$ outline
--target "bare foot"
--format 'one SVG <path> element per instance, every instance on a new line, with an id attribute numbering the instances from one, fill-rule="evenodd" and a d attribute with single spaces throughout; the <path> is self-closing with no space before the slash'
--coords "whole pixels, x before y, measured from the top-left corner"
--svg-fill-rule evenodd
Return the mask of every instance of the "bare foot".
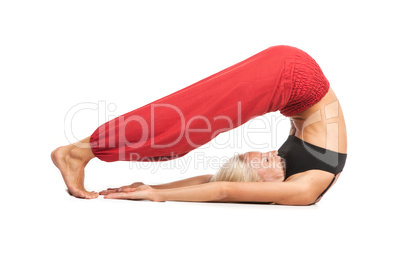
<path id="1" fill-rule="evenodd" d="M 99 196 L 99 194 L 95 192 L 88 192 L 84 187 L 84 169 L 90 159 L 86 159 L 81 156 L 80 150 L 84 150 L 73 145 L 69 145 L 56 148 L 51 154 L 51 158 L 56 167 L 60 170 L 62 176 L 70 194 L 76 197 L 90 199 L 95 198 Z"/>

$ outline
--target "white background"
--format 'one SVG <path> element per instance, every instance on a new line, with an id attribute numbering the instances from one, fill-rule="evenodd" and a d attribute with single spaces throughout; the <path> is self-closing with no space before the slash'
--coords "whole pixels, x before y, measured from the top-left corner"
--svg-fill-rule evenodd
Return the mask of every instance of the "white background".
<path id="1" fill-rule="evenodd" d="M 0 266 L 81 267 L 88 266 L 111 267 L 347 267 L 369 265 L 373 267 L 400 267 L 401 217 L 400 133 L 401 49 L 400 28 L 402 24 L 399 1 L 274 1 L 79 1 L 0 1 L 1 173 L 1 248 Z M 73 117 L 72 129 L 78 140 L 89 136 L 104 119 L 125 113 L 184 87 L 248 57 L 270 46 L 280 44 L 292 45 L 305 50 L 319 63 L 341 102 L 348 129 L 348 159 L 342 176 L 318 205 L 306 207 L 295 207 L 243 204 L 164 202 L 74 199 L 67 194 L 61 176 L 50 160 L 50 152 L 56 147 L 74 142 L 65 135 L 65 118 L 75 105 L 111 104 L 110 110 L 101 111 L 85 109 Z M 87 167 L 86 186 L 90 191 L 142 181 L 149 184 L 161 183 L 216 171 L 213 167 L 196 165 L 195 154 L 200 153 L 205 157 L 228 156 L 254 148 L 246 143 L 221 149 L 206 145 L 185 157 L 191 160 L 185 173 L 180 167 L 163 168 L 151 173 L 151 167 L 135 168 L 127 162 L 105 163 L 95 158 Z M 284 121 L 254 139 L 255 143 L 271 141 L 271 135 L 277 135 L 277 145 L 270 143 L 265 150 L 276 149 L 285 140 L 288 132 L 288 122 Z M 222 135 L 241 135 L 241 128 Z M 264 116 L 266 123 L 279 113 Z"/>

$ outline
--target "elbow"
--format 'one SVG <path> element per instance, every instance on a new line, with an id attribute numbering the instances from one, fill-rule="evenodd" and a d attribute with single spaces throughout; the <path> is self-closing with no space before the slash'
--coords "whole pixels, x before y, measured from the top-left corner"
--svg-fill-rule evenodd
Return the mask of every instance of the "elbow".
<path id="1" fill-rule="evenodd" d="M 314 192 L 310 187 L 306 187 L 303 192 L 302 191 L 299 195 L 298 201 L 296 205 L 302 206 L 306 206 L 311 205 L 315 203 L 317 197 Z"/>
<path id="2" fill-rule="evenodd" d="M 310 196 L 296 196 L 276 203 L 281 205 L 298 206 L 308 206 L 314 204 L 315 204 L 315 198 L 311 198 Z"/>
<path id="3" fill-rule="evenodd" d="M 296 203 L 295 205 L 302 206 L 306 206 L 311 205 L 315 203 L 316 197 L 311 194 L 310 192 L 299 197 L 299 199 Z"/>
<path id="4" fill-rule="evenodd" d="M 295 194 L 283 200 L 281 201 L 283 202 L 278 202 L 279 204 L 295 206 L 306 206 L 314 204 L 316 200 L 316 197 L 314 193 L 311 188 L 307 185 L 305 186 L 300 188 L 300 190 Z"/>

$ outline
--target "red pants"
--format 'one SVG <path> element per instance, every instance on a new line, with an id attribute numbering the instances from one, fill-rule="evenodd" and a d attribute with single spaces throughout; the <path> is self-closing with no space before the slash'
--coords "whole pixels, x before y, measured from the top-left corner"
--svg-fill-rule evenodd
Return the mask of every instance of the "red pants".
<path id="1" fill-rule="evenodd" d="M 90 145 L 95 156 L 104 161 L 164 161 L 180 157 L 212 140 L 220 133 L 233 129 L 258 116 L 278 110 L 287 117 L 305 110 L 321 99 L 327 92 L 329 88 L 329 83 L 316 62 L 306 53 L 296 48 L 288 46 L 274 46 L 198 82 L 187 87 L 114 119 L 100 126 L 90 137 Z"/>

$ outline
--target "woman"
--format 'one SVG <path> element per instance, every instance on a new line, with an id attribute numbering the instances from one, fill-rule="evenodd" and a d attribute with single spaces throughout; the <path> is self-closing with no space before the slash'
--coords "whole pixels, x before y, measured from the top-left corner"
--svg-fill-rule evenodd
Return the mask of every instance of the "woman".
<path id="1" fill-rule="evenodd" d="M 278 110 L 290 119 L 291 125 L 290 134 L 287 140 L 278 151 L 266 152 L 250 152 L 232 157 L 215 175 L 205 175 L 165 184 L 153 186 L 136 183 L 116 189 L 110 189 L 100 192 L 105 198 L 187 201 L 246 202 L 273 203 L 287 205 L 307 205 L 316 203 L 338 178 L 345 164 L 347 147 L 346 128 L 341 107 L 335 94 L 317 63 L 305 52 L 296 48 L 282 45 L 272 47 L 196 83 L 101 125 L 91 136 L 77 143 L 60 147 L 52 152 L 52 160 L 59 169 L 70 193 L 76 197 L 87 198 L 96 198 L 99 193 L 86 191 L 84 187 L 84 167 L 94 156 L 106 162 L 119 161 L 164 161 L 182 157 L 192 150 L 210 141 L 221 133 L 237 127 L 257 116 Z"/>

